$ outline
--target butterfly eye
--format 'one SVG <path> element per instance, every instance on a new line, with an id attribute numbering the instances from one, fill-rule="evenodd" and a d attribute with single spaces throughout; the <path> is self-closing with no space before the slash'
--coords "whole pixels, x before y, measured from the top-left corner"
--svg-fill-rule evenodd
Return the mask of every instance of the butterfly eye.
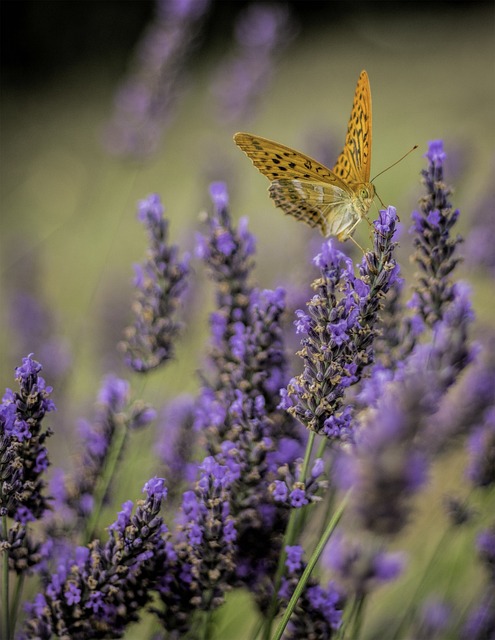
<path id="1" fill-rule="evenodd" d="M 360 195 L 362 199 L 368 198 L 369 196 L 369 194 L 366 188 L 362 188 L 360 191 Z"/>

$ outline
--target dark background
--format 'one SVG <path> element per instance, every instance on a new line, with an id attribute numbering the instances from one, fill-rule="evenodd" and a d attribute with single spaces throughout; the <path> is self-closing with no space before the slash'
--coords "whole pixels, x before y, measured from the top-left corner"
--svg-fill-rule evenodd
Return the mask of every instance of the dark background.
<path id="1" fill-rule="evenodd" d="M 1 0 L 1 63 L 3 82 L 27 87 L 34 82 L 40 82 L 52 75 L 82 61 L 103 58 L 124 59 L 155 12 L 152 0 L 109 1 L 105 0 L 74 1 L 54 0 Z M 426 24 L 436 16 L 472 11 L 484 5 L 493 7 L 493 3 L 474 0 L 442 2 L 421 0 L 409 1 L 363 1 L 355 0 L 337 1 L 329 0 L 321 1 L 289 0 L 286 4 L 290 6 L 302 30 L 310 31 L 312 27 L 327 23 L 333 26 L 346 22 L 352 13 L 365 23 L 368 12 L 378 16 L 419 13 Z M 249 2 L 242 0 L 213 0 L 203 32 L 203 46 L 211 46 L 221 40 L 229 30 L 236 16 Z"/>

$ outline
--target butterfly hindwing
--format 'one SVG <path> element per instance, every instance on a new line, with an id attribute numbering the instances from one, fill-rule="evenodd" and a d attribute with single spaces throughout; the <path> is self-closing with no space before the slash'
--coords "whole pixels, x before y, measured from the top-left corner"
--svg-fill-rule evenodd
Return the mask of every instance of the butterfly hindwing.
<path id="1" fill-rule="evenodd" d="M 282 179 L 297 179 L 329 182 L 345 189 L 345 183 L 328 168 L 306 155 L 268 139 L 246 133 L 236 133 L 233 140 L 246 154 L 261 173 L 271 181 Z"/>
<path id="2" fill-rule="evenodd" d="M 360 219 L 355 214 L 347 191 L 335 185 L 316 181 L 280 179 L 273 181 L 269 189 L 270 196 L 277 207 L 281 208 L 285 213 L 302 221 L 312 227 L 318 227 L 324 236 L 346 236 L 346 231 Z"/>
<path id="3" fill-rule="evenodd" d="M 363 70 L 360 75 L 356 88 L 351 115 L 349 121 L 344 148 L 333 168 L 333 172 L 345 182 L 369 182 L 370 177 L 371 157 L 372 127 L 371 95 L 368 74 Z"/>

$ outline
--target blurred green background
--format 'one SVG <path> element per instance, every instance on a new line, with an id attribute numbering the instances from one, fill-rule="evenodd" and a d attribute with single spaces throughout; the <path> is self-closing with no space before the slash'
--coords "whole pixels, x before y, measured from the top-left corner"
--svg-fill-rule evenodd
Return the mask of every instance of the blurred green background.
<path id="1" fill-rule="evenodd" d="M 27 353 L 12 318 L 11 299 L 17 292 L 26 292 L 39 299 L 52 319 L 51 337 L 63 340 L 71 361 L 53 394 L 60 413 L 54 418 L 61 431 L 52 438 L 54 463 L 68 467 L 73 450 L 76 416 L 90 416 L 102 375 L 110 371 L 131 377 L 134 393 L 158 405 L 179 392 L 196 390 L 207 334 L 207 314 L 212 305 L 212 289 L 205 286 L 200 264 L 188 302 L 188 323 L 174 362 L 143 379 L 125 372 L 115 347 L 131 318 L 132 264 L 140 260 L 146 247 L 145 234 L 135 217 L 137 201 L 154 191 L 160 194 L 169 217 L 171 238 L 185 249 L 192 250 L 200 212 L 210 208 L 208 185 L 211 180 L 227 180 L 234 219 L 246 215 L 258 240 L 257 280 L 264 288 L 286 283 L 301 283 L 312 249 L 319 245 L 314 233 L 273 208 L 266 191 L 268 184 L 231 141 L 236 130 L 248 130 L 317 156 L 314 141 L 335 140 L 337 154 L 343 143 L 355 85 L 361 69 L 369 71 L 373 101 L 373 176 L 418 143 L 419 150 L 377 180 L 376 187 L 384 203 L 395 205 L 405 227 L 421 193 L 419 174 L 429 139 L 442 138 L 452 161 L 453 204 L 461 209 L 460 231 L 468 234 L 473 213 L 492 180 L 495 119 L 494 15 L 493 2 L 286 2 L 293 19 L 294 37 L 276 59 L 271 80 L 244 119 L 226 123 L 218 114 L 212 88 L 217 70 L 233 49 L 233 28 L 247 2 L 212 2 L 197 44 L 182 69 L 179 98 L 156 153 L 144 161 L 125 161 L 107 153 L 102 142 L 104 128 L 112 114 L 114 96 L 129 67 L 132 52 L 154 14 L 153 2 L 46 2 L 2 2 L 1 183 L 0 387 L 13 386 L 13 369 Z M 492 324 L 493 279 L 485 273 L 461 268 L 471 283 L 480 324 Z M 140 435 L 139 468 L 122 478 L 122 497 L 136 497 L 143 482 L 152 472 L 151 434 Z M 409 272 L 410 241 L 404 229 L 400 252 L 403 270 Z M 432 485 L 431 500 L 437 505 L 444 485 L 441 479 Z M 427 544 L 410 541 L 420 555 L 436 543 L 434 535 Z M 458 459 L 447 461 L 462 482 L 462 465 Z M 365 224 L 355 236 L 363 245 L 369 241 Z M 33 355 L 40 358 L 33 335 Z M 45 368 L 47 382 L 54 382 Z"/>

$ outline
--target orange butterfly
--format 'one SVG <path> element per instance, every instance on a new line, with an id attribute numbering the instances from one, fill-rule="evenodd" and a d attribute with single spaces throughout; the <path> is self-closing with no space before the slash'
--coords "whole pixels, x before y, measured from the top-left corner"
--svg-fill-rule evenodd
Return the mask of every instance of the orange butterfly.
<path id="1" fill-rule="evenodd" d="M 286 213 L 314 227 L 318 227 L 325 237 L 334 236 L 340 241 L 350 238 L 361 219 L 365 218 L 375 196 L 375 187 L 370 181 L 372 126 L 370 85 L 367 73 L 363 70 L 360 75 L 356 89 L 344 148 L 332 170 L 302 153 L 273 141 L 246 133 L 236 133 L 233 140 L 246 154 L 263 175 L 271 181 L 269 193 L 275 204 Z"/>

